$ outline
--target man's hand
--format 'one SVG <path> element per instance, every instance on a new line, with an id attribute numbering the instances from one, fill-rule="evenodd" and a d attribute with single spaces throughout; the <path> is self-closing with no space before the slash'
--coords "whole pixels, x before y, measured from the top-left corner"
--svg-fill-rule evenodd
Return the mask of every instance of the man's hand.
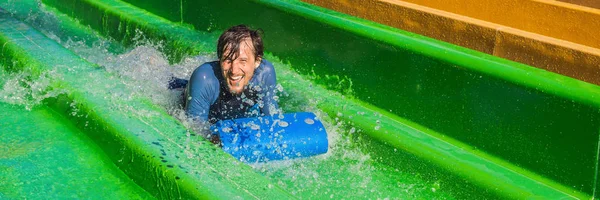
<path id="1" fill-rule="evenodd" d="M 212 134 L 208 137 L 210 137 L 209 140 L 214 144 L 219 145 L 217 146 L 222 147 L 222 144 L 219 136 L 215 134 Z"/>

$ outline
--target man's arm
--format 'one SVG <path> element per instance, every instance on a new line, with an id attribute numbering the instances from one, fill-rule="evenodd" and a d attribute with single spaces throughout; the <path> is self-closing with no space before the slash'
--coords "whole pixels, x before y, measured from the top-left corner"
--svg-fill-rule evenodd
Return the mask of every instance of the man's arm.
<path id="1" fill-rule="evenodd" d="M 187 86 L 185 104 L 185 110 L 187 115 L 197 120 L 205 122 L 208 121 L 208 117 L 211 103 L 212 104 L 217 100 L 219 92 L 219 82 L 217 78 L 214 73 L 213 67 L 209 63 L 205 63 L 196 69 L 192 74 L 189 82 Z"/>

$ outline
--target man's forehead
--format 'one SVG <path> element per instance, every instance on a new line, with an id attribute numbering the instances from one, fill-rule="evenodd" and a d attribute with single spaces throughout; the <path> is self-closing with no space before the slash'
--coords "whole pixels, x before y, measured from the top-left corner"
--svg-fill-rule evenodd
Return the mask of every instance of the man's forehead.
<path id="1" fill-rule="evenodd" d="M 239 43 L 237 52 L 234 52 L 233 56 L 236 58 L 239 57 L 247 57 L 247 54 L 252 54 L 254 51 L 254 47 L 250 38 L 246 38 Z M 228 44 L 225 46 L 224 53 L 225 55 L 229 55 L 233 44 Z"/>

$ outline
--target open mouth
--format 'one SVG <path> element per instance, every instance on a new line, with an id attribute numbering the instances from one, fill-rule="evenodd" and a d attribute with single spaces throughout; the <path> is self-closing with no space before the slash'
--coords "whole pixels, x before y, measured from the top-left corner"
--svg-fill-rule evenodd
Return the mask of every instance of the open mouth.
<path id="1" fill-rule="evenodd" d="M 239 85 L 241 81 L 245 76 L 243 75 L 234 76 L 230 75 L 228 78 L 231 85 L 232 86 L 239 86 Z"/>
<path id="2" fill-rule="evenodd" d="M 244 77 L 242 76 L 230 76 L 230 79 L 234 81 L 237 81 L 242 79 Z"/>

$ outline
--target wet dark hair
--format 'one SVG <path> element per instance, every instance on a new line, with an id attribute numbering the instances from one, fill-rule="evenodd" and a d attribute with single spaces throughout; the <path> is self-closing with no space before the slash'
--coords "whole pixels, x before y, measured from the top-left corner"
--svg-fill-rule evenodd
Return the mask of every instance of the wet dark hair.
<path id="1" fill-rule="evenodd" d="M 233 26 L 227 30 L 219 37 L 217 45 L 217 55 L 220 62 L 227 59 L 235 60 L 239 56 L 239 52 L 240 44 L 244 39 L 249 38 L 251 39 L 255 58 L 257 59 L 263 57 L 263 44 L 261 36 L 262 32 L 263 31 L 259 29 L 255 30 L 250 29 L 248 26 L 242 24 L 242 25 Z M 225 56 L 224 54 L 225 48 L 229 48 L 229 50 Z"/>

